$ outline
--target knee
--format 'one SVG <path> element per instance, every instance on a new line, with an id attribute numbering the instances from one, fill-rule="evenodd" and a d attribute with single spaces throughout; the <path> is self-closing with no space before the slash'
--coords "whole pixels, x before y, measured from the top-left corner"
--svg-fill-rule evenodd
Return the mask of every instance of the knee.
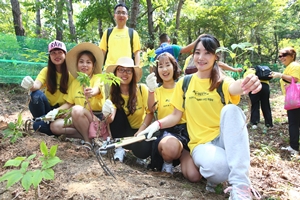
<path id="1" fill-rule="evenodd" d="M 45 96 L 43 92 L 39 90 L 35 90 L 37 91 L 33 91 L 30 96 L 31 96 L 31 102 L 34 104 L 38 104 L 39 101 L 42 101 L 43 97 Z"/>
<path id="2" fill-rule="evenodd" d="M 198 170 L 189 170 L 185 175 L 184 173 L 184 177 L 191 182 L 195 183 L 200 181 L 202 177 L 202 176 Z"/>
<path id="3" fill-rule="evenodd" d="M 162 139 L 158 145 L 159 151 L 164 160 L 169 161 L 175 160 L 179 158 L 181 155 L 183 148 L 182 143 L 176 138 L 172 136 L 170 137 L 166 137 Z"/>
<path id="4" fill-rule="evenodd" d="M 72 111 L 71 114 L 73 119 L 75 119 L 79 117 L 82 117 L 84 114 L 84 108 L 82 106 L 76 105 L 72 107 Z"/>

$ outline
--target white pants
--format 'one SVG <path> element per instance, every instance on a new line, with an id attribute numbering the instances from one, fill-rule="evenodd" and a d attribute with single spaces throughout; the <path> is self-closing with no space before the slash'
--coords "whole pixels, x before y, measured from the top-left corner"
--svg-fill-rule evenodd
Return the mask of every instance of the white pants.
<path id="1" fill-rule="evenodd" d="M 197 145 L 193 150 L 192 157 L 196 166 L 199 167 L 199 170 L 203 177 L 205 177 L 210 184 L 218 184 L 225 181 L 229 181 L 230 184 L 235 185 L 245 185 L 250 186 L 250 181 L 248 175 L 250 164 L 250 158 L 249 141 L 245 115 L 240 108 L 232 104 L 224 106 L 221 112 L 220 135 L 212 141 L 205 144 Z"/>

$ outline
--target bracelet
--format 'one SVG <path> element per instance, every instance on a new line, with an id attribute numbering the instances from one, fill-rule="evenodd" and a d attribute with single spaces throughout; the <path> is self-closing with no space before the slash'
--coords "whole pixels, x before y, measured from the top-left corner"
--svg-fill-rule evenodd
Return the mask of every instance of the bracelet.
<path id="1" fill-rule="evenodd" d="M 154 91 L 147 90 L 150 92 L 148 93 L 154 93 Z"/>
<path id="2" fill-rule="evenodd" d="M 146 128 L 147 126 L 145 122 L 144 122 L 141 124 L 144 125 Z"/>
<path id="3" fill-rule="evenodd" d="M 158 120 L 157 121 L 161 130 L 162 127 L 161 122 Z"/>

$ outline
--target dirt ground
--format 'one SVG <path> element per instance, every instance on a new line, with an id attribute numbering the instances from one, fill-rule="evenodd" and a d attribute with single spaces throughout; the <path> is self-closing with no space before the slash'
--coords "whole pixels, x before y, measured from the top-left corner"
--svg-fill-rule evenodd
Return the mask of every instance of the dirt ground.
<path id="1" fill-rule="evenodd" d="M 37 157 L 41 155 L 39 145 L 44 140 L 48 147 L 58 144 L 57 156 L 63 161 L 54 167 L 55 175 L 55 180 L 43 180 L 40 184 L 37 191 L 38 199 L 96 200 L 101 199 L 129 199 L 133 200 L 146 199 L 197 199 L 220 200 L 229 198 L 222 192 L 216 193 L 209 193 L 205 191 L 206 180 L 202 179 L 200 183 L 191 183 L 184 178 L 178 166 L 174 175 L 147 170 L 145 166 L 137 164 L 133 155 L 129 151 L 123 163 L 118 162 L 114 163 L 110 161 L 108 157 L 104 157 L 105 162 L 116 178 L 106 175 L 98 163 L 95 155 L 78 149 L 81 141 L 75 140 L 60 141 L 57 137 L 51 137 L 39 132 L 28 134 L 24 133 L 24 137 L 19 138 L 13 145 L 3 137 L 2 131 L 7 127 L 7 123 L 16 121 L 18 113 L 23 109 L 22 118 L 25 122 L 31 116 L 27 108 L 27 94 L 19 85 L 6 85 L 0 84 L 0 91 L 0 168 L 0 176 L 13 168 L 3 168 L 5 162 L 18 156 L 28 156 L 34 153 L 38 155 L 29 165 L 32 170 L 42 167 Z M 287 152 L 281 151 L 280 147 L 288 145 L 288 127 L 286 114 L 282 104 L 284 100 L 282 95 L 272 92 L 271 104 L 273 115 L 274 127 L 266 130 L 261 122 L 256 130 L 249 129 L 251 152 L 251 162 L 250 177 L 253 187 L 262 194 L 262 199 L 275 200 L 275 199 L 292 200 L 300 199 L 300 157 L 291 157 Z M 0 199 L 35 199 L 35 190 L 31 187 L 27 193 L 18 182 L 10 188 L 6 188 L 6 181 L 0 183 Z M 245 95 L 239 105 L 248 117 L 248 99 Z"/>

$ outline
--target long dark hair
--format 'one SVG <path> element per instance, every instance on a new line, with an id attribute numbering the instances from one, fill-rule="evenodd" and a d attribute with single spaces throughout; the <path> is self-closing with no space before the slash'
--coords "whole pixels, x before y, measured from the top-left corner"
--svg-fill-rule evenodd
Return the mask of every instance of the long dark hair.
<path id="1" fill-rule="evenodd" d="M 154 72 L 157 78 L 157 82 L 159 83 L 163 83 L 163 81 L 161 77 L 159 75 L 158 71 L 159 59 L 164 58 L 162 57 L 167 57 L 173 66 L 173 80 L 177 80 L 181 73 L 181 69 L 180 69 L 178 64 L 176 60 L 170 53 L 166 52 L 165 52 L 161 54 L 155 59 L 157 60 L 156 65 L 154 68 Z"/>
<path id="2" fill-rule="evenodd" d="M 116 84 L 112 84 L 111 88 L 110 89 L 110 95 L 112 103 L 118 108 L 116 109 L 123 109 L 124 104 L 127 108 L 128 108 L 129 112 L 128 116 L 134 113 L 136 109 L 137 99 L 136 92 L 137 94 L 137 84 L 135 71 L 133 68 L 133 73 L 131 82 L 129 84 L 129 96 L 128 105 L 125 105 L 125 100 L 122 98 L 121 93 L 120 85 Z M 120 66 L 117 66 L 114 72 L 114 75 L 116 75 L 117 69 Z"/>
<path id="3" fill-rule="evenodd" d="M 200 42 L 202 42 L 202 44 L 207 51 L 213 54 L 216 54 L 216 50 L 220 47 L 220 43 L 219 42 L 213 35 L 207 34 L 202 34 L 196 43 L 194 47 L 194 51 L 192 52 L 195 52 L 197 47 Z M 215 62 L 211 72 L 210 79 L 211 84 L 209 90 L 212 91 L 218 87 L 222 80 L 221 71 L 222 71 L 219 67 L 216 61 Z M 217 56 L 219 57 L 218 54 Z M 191 59 L 193 59 L 192 57 Z"/>
<path id="4" fill-rule="evenodd" d="M 49 54 L 48 63 L 48 68 L 47 72 L 46 81 L 47 90 L 52 94 L 54 94 L 57 90 L 57 83 L 56 68 L 55 64 L 51 61 L 50 55 Z M 68 85 L 69 77 L 69 73 L 66 64 L 66 62 L 65 59 L 61 66 L 61 73 L 62 75 L 60 81 L 59 89 L 63 94 L 67 94 Z"/>

